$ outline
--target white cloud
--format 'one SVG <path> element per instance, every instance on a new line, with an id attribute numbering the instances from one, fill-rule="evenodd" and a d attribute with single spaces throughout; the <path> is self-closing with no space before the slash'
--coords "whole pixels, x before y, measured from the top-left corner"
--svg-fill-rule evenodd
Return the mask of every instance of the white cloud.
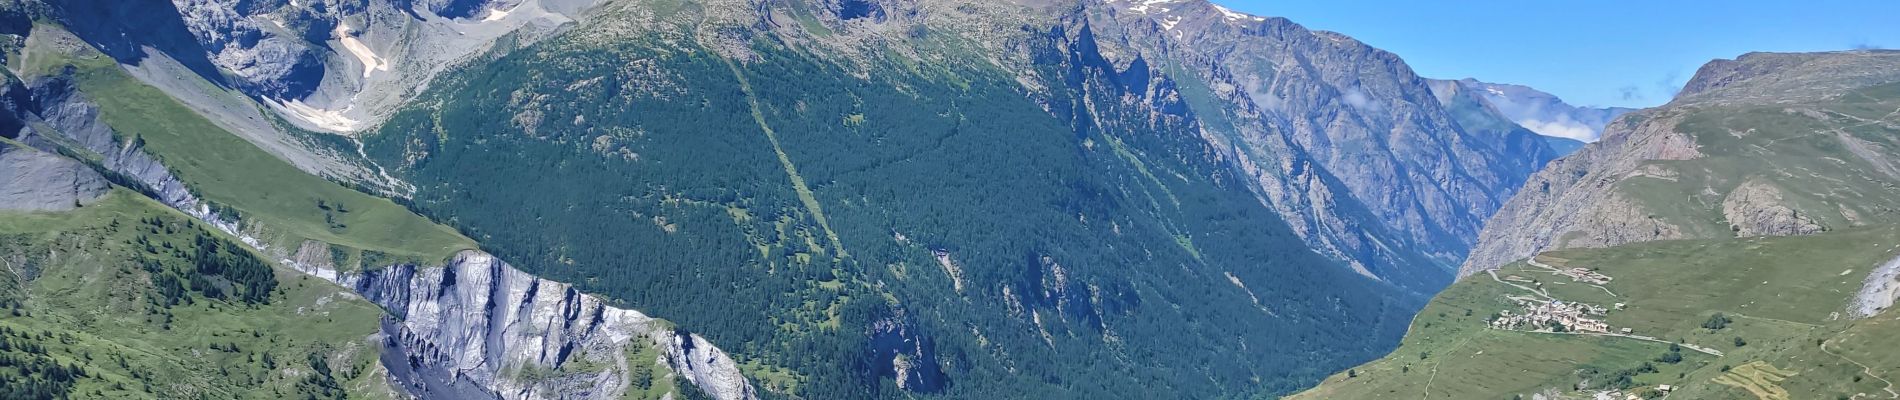
<path id="1" fill-rule="evenodd" d="M 1535 119 L 1524 119 L 1516 121 L 1519 125 L 1541 135 L 1573 139 L 1585 142 L 1595 142 L 1598 138 L 1599 132 L 1581 123 L 1565 118 L 1555 121 L 1543 121 Z"/>
<path id="2" fill-rule="evenodd" d="M 1361 90 L 1357 87 L 1353 87 L 1345 90 L 1342 94 L 1341 99 L 1350 106 L 1368 112 L 1376 113 L 1383 112 L 1383 105 L 1373 101 Z"/>

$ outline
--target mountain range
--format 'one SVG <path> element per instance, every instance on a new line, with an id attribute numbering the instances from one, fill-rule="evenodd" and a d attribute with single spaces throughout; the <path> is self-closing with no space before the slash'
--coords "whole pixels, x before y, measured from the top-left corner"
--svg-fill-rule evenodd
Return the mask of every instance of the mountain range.
<path id="1" fill-rule="evenodd" d="M 1770 54 L 1710 65 L 1671 106 L 1639 111 L 1574 107 L 1525 87 L 1420 78 L 1398 56 L 1335 33 L 1233 11 L 1203 0 L 179 0 L 167 2 L 0 0 L 6 85 L 0 89 L 0 299 L 17 318 L 0 321 L 0 377 L 18 397 L 243 398 L 1247 398 L 1285 395 L 1412 343 L 1405 324 L 1455 279 L 1550 251 L 1721 233 L 1689 210 L 1678 220 L 1650 218 L 1657 235 L 1630 234 L 1625 214 L 1677 210 L 1661 202 L 1634 207 L 1590 176 L 1633 176 L 1620 154 L 1653 145 L 1672 158 L 1700 151 L 1677 138 L 1643 139 L 1650 120 L 1670 110 L 1832 94 L 1885 81 L 1881 61 L 1808 62 Z M 1822 189 L 1863 196 L 1814 206 L 1792 200 L 1799 180 L 1764 172 L 1730 216 L 1743 236 L 1811 233 L 1879 222 L 1874 186 L 1847 183 Z M 1884 142 L 1860 141 L 1852 154 L 1875 161 Z M 1820 67 L 1810 80 L 1751 78 Z M 1788 165 L 1822 169 L 1827 164 L 1791 155 Z M 1841 219 L 1811 214 L 1838 205 Z"/>

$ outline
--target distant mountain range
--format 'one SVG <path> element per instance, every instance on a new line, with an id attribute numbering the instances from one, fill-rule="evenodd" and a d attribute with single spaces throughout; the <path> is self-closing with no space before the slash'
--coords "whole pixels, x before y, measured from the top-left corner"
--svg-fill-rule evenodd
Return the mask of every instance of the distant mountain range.
<path id="1" fill-rule="evenodd" d="M 1571 105 L 1554 95 L 1521 85 L 1482 82 L 1472 78 L 1456 80 L 1431 80 L 1434 87 L 1445 87 L 1456 86 L 1473 93 L 1501 115 L 1524 128 L 1543 136 L 1553 138 L 1550 145 L 1561 153 L 1567 154 L 1577 149 L 1584 143 L 1595 142 L 1600 138 L 1606 126 L 1617 117 L 1637 109 L 1618 107 L 1593 107 Z"/>

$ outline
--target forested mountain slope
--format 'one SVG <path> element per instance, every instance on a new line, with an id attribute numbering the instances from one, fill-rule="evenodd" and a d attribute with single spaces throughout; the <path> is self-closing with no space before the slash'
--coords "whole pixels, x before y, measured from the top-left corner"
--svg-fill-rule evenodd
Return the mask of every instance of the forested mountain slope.
<path id="1" fill-rule="evenodd" d="M 1285 219 L 1310 246 L 1356 270 L 1422 294 L 1437 289 L 1469 250 L 1481 223 L 1534 171 L 1557 154 L 1521 131 L 1462 127 L 1399 58 L 1336 33 L 1311 31 L 1284 19 L 1239 14 L 1202 0 L 1024 0 L 1001 2 L 946 0 L 798 0 L 635 3 L 583 0 L 505 0 L 317 2 L 147 2 L 100 4 L 79 0 L 41 0 L 39 9 L 58 18 L 84 40 L 126 63 L 133 75 L 189 105 L 218 124 L 308 172 L 355 183 L 388 195 L 405 196 L 411 188 L 359 157 L 353 144 L 319 132 L 353 135 L 376 127 L 447 69 L 541 40 L 599 15 L 665 15 L 674 7 L 703 10 L 728 27 L 699 36 L 722 50 L 739 51 L 755 38 L 775 38 L 852 66 L 852 74 L 864 74 L 866 57 L 909 56 L 916 65 L 992 64 L 1012 76 L 1038 102 L 1068 88 L 1038 84 L 1032 36 L 1056 27 L 1074 40 L 1104 49 L 1100 62 L 1118 74 L 1169 76 L 1199 127 L 1194 132 L 1213 145 L 1224 161 L 1249 177 L 1246 186 Z M 178 85 L 177 75 L 198 75 L 220 89 Z M 178 14 L 178 18 L 127 23 L 117 16 Z M 928 51 L 950 42 L 961 51 Z"/>
<path id="2" fill-rule="evenodd" d="M 430 92 L 364 139 L 372 156 L 418 188 L 413 202 L 432 216 L 455 221 L 492 251 L 536 272 L 652 310 L 735 348 L 766 376 L 764 387 L 783 393 L 816 398 L 892 396 L 907 392 L 953 396 L 1201 396 L 1291 389 L 1335 361 L 1369 356 L 1397 330 L 1392 321 L 1413 306 L 1412 298 L 1312 253 L 1220 163 L 1181 106 L 1172 114 L 1150 112 L 1147 104 L 1177 97 L 1165 76 L 1135 78 L 1104 65 L 1091 45 L 1057 28 L 1031 37 L 1038 85 L 1053 88 L 1040 106 L 1025 95 L 1012 75 L 982 64 L 922 63 L 930 57 L 965 57 L 953 37 L 916 39 L 917 60 L 894 52 L 836 59 L 767 35 L 735 48 L 715 36 L 735 29 L 708 10 L 629 2 L 564 34 L 438 79 Z"/>

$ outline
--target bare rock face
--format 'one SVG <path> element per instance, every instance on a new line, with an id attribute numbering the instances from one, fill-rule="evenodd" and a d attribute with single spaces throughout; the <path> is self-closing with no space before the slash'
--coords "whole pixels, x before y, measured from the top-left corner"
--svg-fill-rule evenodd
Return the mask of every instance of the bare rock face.
<path id="1" fill-rule="evenodd" d="M 1900 297 L 1900 258 L 1895 258 L 1884 263 L 1873 270 L 1864 281 L 1862 289 L 1858 291 L 1854 300 L 1848 305 L 1849 317 L 1857 319 L 1871 317 L 1891 308 Z"/>
<path id="2" fill-rule="evenodd" d="M 672 371 L 713 397 L 724 400 L 756 398 L 756 394 L 731 358 L 702 338 L 635 311 L 608 306 L 598 298 L 578 292 L 569 285 L 536 278 L 484 253 L 466 250 L 440 268 L 398 265 L 357 274 L 331 274 L 340 282 L 387 309 L 399 320 L 388 338 L 407 351 L 409 359 L 443 370 L 507 399 L 618 399 L 633 385 L 632 368 L 654 368 Z M 659 349 L 657 358 L 631 358 L 629 349 L 639 347 Z M 573 368 L 577 365 L 605 366 L 597 369 Z"/>
<path id="3" fill-rule="evenodd" d="M 1308 30 L 1286 19 L 1245 15 L 1202 0 L 1085 0 L 1070 24 L 1090 28 L 1105 58 L 1118 66 L 1142 62 L 1174 71 L 1211 140 L 1253 178 L 1255 191 L 1319 251 L 1340 259 L 1365 274 L 1405 285 L 1442 283 L 1450 267 L 1463 259 L 1484 222 L 1535 170 L 1556 156 L 1534 133 L 1520 129 L 1476 129 L 1460 125 L 1430 89 L 1399 57 L 1336 33 Z"/>
<path id="4" fill-rule="evenodd" d="M 1489 222 L 1459 274 L 1465 276 L 1554 249 L 1607 246 L 1666 239 L 1804 235 L 1841 227 L 1892 221 L 1899 178 L 1887 156 L 1900 147 L 1893 139 L 1900 127 L 1887 112 L 1900 107 L 1900 100 L 1869 89 L 1900 83 L 1900 51 L 1849 51 L 1826 53 L 1751 53 L 1734 60 L 1717 60 L 1705 66 L 1678 97 L 1665 106 L 1630 113 L 1607 126 L 1602 140 L 1553 163 L 1537 174 Z"/>
<path id="5" fill-rule="evenodd" d="M 264 11 L 266 2 L 227 0 L 173 0 L 174 5 L 188 30 L 199 39 L 211 61 L 232 75 L 241 86 L 261 95 L 275 97 L 301 97 L 313 91 L 324 68 L 319 47 L 305 41 L 310 32 L 284 32 L 293 26 L 282 18 L 269 20 L 249 18 L 246 14 Z M 315 18 L 310 13 L 284 15 L 296 18 Z M 312 24 L 295 20 L 296 26 L 309 30 Z M 315 6 L 322 7 L 326 3 L 316 2 Z"/>
<path id="6" fill-rule="evenodd" d="M 69 210 L 92 201 L 105 193 L 110 188 L 104 178 L 80 162 L 33 149 L 0 142 L 0 210 L 29 211 L 58 211 Z"/>
<path id="7" fill-rule="evenodd" d="M 102 167 L 139 185 L 138 189 L 173 207 L 197 207 L 199 202 L 186 186 L 155 158 L 144 152 L 142 140 L 117 134 L 101 119 L 99 109 L 74 87 L 70 76 L 62 75 L 38 79 L 30 84 L 38 108 L 33 114 L 53 131 L 36 131 L 22 137 L 22 142 L 51 151 L 55 146 L 54 141 L 76 144 L 77 149 L 97 154 Z"/>
<path id="8" fill-rule="evenodd" d="M 1722 204 L 1722 213 L 1738 236 L 1783 236 L 1812 234 L 1825 230 L 1822 226 L 1786 205 L 1781 191 L 1772 184 L 1760 179 L 1751 179 L 1730 192 Z"/>
<path id="9" fill-rule="evenodd" d="M 937 357 L 934 344 L 931 339 L 918 333 L 900 311 L 899 315 L 874 322 L 870 328 L 871 349 L 877 372 L 892 376 L 898 388 L 917 393 L 932 393 L 942 390 L 947 381 Z"/>

